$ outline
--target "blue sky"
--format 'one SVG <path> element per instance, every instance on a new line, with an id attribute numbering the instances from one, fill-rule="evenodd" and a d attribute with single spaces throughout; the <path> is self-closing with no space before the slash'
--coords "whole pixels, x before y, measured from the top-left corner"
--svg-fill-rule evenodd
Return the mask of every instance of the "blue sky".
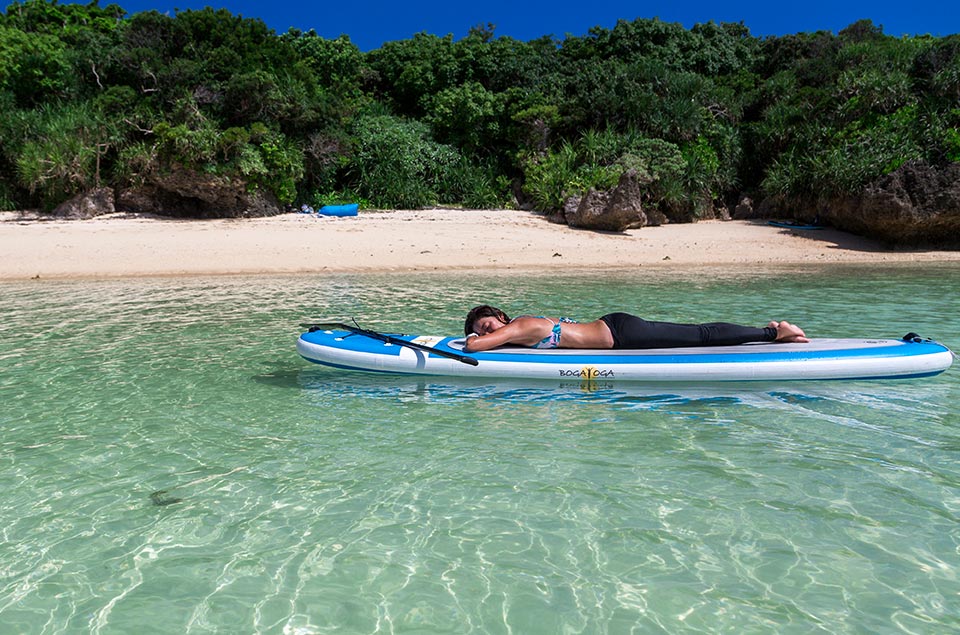
<path id="1" fill-rule="evenodd" d="M 615 1 L 609 0 L 511 0 L 466 1 L 453 0 L 413 2 L 374 0 L 317 0 L 256 2 L 247 0 L 101 0 L 101 6 L 115 2 L 131 13 L 152 9 L 173 14 L 175 9 L 226 8 L 235 14 L 259 18 L 280 34 L 292 26 L 304 30 L 314 29 L 322 36 L 332 38 L 346 33 L 363 51 L 378 48 L 383 42 L 408 38 L 420 31 L 462 38 L 471 26 L 490 22 L 496 26 L 496 34 L 527 41 L 545 35 L 584 35 L 592 25 L 612 28 L 618 19 L 655 18 L 689 27 L 698 22 L 744 22 L 754 36 L 762 36 L 822 30 L 837 31 L 859 19 L 870 18 L 890 36 L 928 34 L 943 36 L 960 32 L 960 4 L 954 0 L 929 2 L 816 0 L 793 1 L 679 0 Z"/>

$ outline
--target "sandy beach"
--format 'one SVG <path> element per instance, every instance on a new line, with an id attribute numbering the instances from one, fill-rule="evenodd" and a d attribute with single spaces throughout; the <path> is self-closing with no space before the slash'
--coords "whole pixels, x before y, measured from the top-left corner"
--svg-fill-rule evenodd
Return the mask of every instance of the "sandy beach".
<path id="1" fill-rule="evenodd" d="M 760 221 L 713 221 L 648 227 L 617 234 L 574 229 L 548 222 L 541 214 L 515 210 L 437 210 L 366 212 L 348 219 L 292 213 L 263 219 L 183 220 L 115 214 L 82 221 L 42 219 L 31 213 L 0 212 L 0 280 L 186 275 L 321 272 L 408 272 L 443 270 L 552 270 L 595 268 L 669 267 L 843 263 L 960 262 L 960 251 L 889 250 L 874 242 L 829 228 L 813 231 L 777 228 Z"/>

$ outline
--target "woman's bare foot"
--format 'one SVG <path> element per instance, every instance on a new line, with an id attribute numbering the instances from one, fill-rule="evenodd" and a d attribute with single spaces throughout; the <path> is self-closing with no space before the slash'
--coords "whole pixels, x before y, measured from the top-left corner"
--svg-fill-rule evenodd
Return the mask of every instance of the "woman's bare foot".
<path id="1" fill-rule="evenodd" d="M 776 329 L 777 333 L 776 342 L 787 343 L 808 343 L 810 340 L 806 337 L 804 332 L 801 328 L 786 321 L 771 321 L 768 326 Z"/>

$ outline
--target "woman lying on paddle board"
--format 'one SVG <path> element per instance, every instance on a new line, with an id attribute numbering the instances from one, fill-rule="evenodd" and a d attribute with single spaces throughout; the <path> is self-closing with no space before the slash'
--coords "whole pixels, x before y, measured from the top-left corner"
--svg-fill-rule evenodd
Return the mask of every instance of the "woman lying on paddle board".
<path id="1" fill-rule="evenodd" d="M 537 348 L 612 349 L 640 349 L 734 345 L 752 342 L 766 342 L 803 343 L 808 341 L 802 329 L 785 321 L 771 321 L 766 327 L 758 328 L 720 322 L 703 324 L 680 324 L 650 321 L 625 313 L 611 313 L 591 322 L 579 323 L 564 317 L 556 318 L 527 315 L 511 319 L 500 309 L 487 305 L 474 307 L 468 314 L 464 328 L 467 338 L 464 350 L 468 352 L 484 351 L 503 345 L 516 345 Z"/>

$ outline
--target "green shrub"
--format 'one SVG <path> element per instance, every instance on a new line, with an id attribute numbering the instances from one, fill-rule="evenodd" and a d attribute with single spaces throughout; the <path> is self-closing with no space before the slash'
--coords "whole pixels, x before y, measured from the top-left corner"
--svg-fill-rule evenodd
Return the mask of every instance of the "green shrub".
<path id="1" fill-rule="evenodd" d="M 528 159 L 524 166 L 525 181 L 523 187 L 525 193 L 530 196 L 536 209 L 547 211 L 559 210 L 569 196 L 585 194 L 589 189 L 608 190 L 616 186 L 625 171 L 633 169 L 644 189 L 646 203 L 691 216 L 696 216 L 700 206 L 713 198 L 718 184 L 719 157 L 703 136 L 683 147 L 662 139 L 650 139 L 636 133 L 619 134 L 608 130 L 584 133 L 575 145 L 567 142 L 541 156 Z"/>
<path id="2" fill-rule="evenodd" d="M 766 175 L 761 184 L 762 191 L 768 195 L 786 196 L 792 194 L 810 193 L 811 189 L 810 184 L 810 172 L 803 157 L 791 150 L 781 154 L 768 169 Z"/>
<path id="3" fill-rule="evenodd" d="M 501 119 L 506 106 L 504 96 L 490 92 L 477 82 L 470 82 L 463 85 L 444 90 L 427 100 L 427 114 L 424 121 L 430 125 L 436 138 L 441 141 L 457 146 L 470 156 L 489 156 L 499 144 L 501 133 Z"/>
<path id="4" fill-rule="evenodd" d="M 582 132 L 576 144 L 577 155 L 583 163 L 602 165 L 613 165 L 624 153 L 629 152 L 634 145 L 641 142 L 643 136 L 635 131 L 620 132 L 608 127 L 602 130 L 589 129 Z"/>
<path id="5" fill-rule="evenodd" d="M 158 170 L 158 157 L 156 144 L 148 142 L 140 142 L 128 145 L 120 149 L 113 171 L 114 176 L 119 184 L 126 185 L 138 185 L 142 184 L 146 176 Z"/>
<path id="6" fill-rule="evenodd" d="M 283 203 L 292 203 L 296 198 L 297 194 L 296 183 L 302 179 L 304 171 L 304 161 L 303 154 L 299 147 L 288 140 L 280 132 L 267 137 L 257 144 L 263 167 L 264 172 L 255 176 L 254 181 L 274 193 L 278 200 Z"/>
<path id="7" fill-rule="evenodd" d="M 687 171 L 687 163 L 679 147 L 673 143 L 660 139 L 639 138 L 635 141 L 619 161 L 623 168 L 636 170 L 641 183 L 647 183 L 647 191 L 650 203 L 657 205 L 664 203 L 670 205 L 678 205 L 685 200 L 685 175 Z"/>
<path id="8" fill-rule="evenodd" d="M 37 196 L 43 209 L 51 209 L 68 198 L 97 184 L 98 175 L 98 157 L 107 138 L 104 125 L 95 109 L 87 102 L 46 107 L 39 112 L 34 132 L 19 149 L 15 158 L 17 181 L 32 195 Z"/>
<path id="9" fill-rule="evenodd" d="M 495 168 L 488 164 L 475 164 L 463 157 L 459 162 L 448 170 L 441 185 L 441 201 L 445 203 L 460 204 L 472 209 L 493 209 L 503 207 L 508 199 L 509 185 L 506 177 L 497 173 Z"/>
<path id="10" fill-rule="evenodd" d="M 766 193 L 821 198 L 859 193 L 870 182 L 897 169 L 908 161 L 925 157 L 917 138 L 921 128 L 918 117 L 919 111 L 916 106 L 907 106 L 889 115 L 874 118 L 872 122 L 857 121 L 837 132 L 812 126 L 808 128 L 797 145 L 781 155 L 769 170 L 761 187 Z"/>
<path id="11" fill-rule="evenodd" d="M 0 24 L 0 89 L 8 90 L 14 95 L 18 105 L 29 107 L 66 95 L 75 79 L 71 74 L 67 48 L 59 38 L 53 35 L 36 33 L 26 33 L 18 29 L 10 28 Z"/>
<path id="12" fill-rule="evenodd" d="M 535 157 L 527 161 L 524 167 L 524 179 L 523 190 L 531 199 L 535 208 L 545 212 L 562 208 L 564 200 L 574 193 L 571 188 L 577 171 L 577 155 L 574 146 L 568 142 L 564 142 L 557 150 L 550 150 L 542 157 Z"/>
<path id="13" fill-rule="evenodd" d="M 720 166 L 719 159 L 716 152 L 704 137 L 698 137 L 694 142 L 686 144 L 681 151 L 685 164 L 685 184 L 687 191 L 701 199 L 705 196 L 710 199 L 717 195 L 717 174 Z"/>
<path id="14" fill-rule="evenodd" d="M 955 162 L 960 162 L 960 131 L 956 128 L 952 128 L 945 131 L 945 139 L 944 141 L 946 158 L 950 161 Z"/>
<path id="15" fill-rule="evenodd" d="M 0 178 L 0 211 L 11 211 L 16 210 L 20 207 L 15 198 L 14 188 L 4 180 Z"/>
<path id="16" fill-rule="evenodd" d="M 216 159 L 220 135 L 215 125 L 208 120 L 204 119 L 199 126 L 191 127 L 183 123 L 174 125 L 166 122 L 157 123 L 153 129 L 159 153 L 166 164 L 178 164 L 197 169 L 204 169 L 216 164 Z"/>
<path id="17" fill-rule="evenodd" d="M 430 136 L 428 127 L 424 124 L 387 115 L 362 116 L 354 123 L 355 149 L 348 167 L 348 173 L 358 192 L 378 207 L 415 209 L 437 204 L 441 186 L 448 173 L 461 159 L 455 148 L 435 142 Z"/>

